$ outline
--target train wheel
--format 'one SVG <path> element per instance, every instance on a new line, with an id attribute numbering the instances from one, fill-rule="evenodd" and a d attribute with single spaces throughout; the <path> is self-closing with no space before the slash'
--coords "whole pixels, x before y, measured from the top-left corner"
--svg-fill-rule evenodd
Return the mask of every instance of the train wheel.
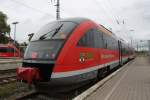
<path id="1" fill-rule="evenodd" d="M 105 75 L 104 71 L 105 73 L 105 68 L 101 68 L 103 69 L 99 69 L 97 74 L 97 78 L 98 80 L 102 79 Z"/>
<path id="2" fill-rule="evenodd" d="M 110 67 L 110 66 L 107 66 L 107 75 L 110 74 L 110 70 L 111 72 Z"/>

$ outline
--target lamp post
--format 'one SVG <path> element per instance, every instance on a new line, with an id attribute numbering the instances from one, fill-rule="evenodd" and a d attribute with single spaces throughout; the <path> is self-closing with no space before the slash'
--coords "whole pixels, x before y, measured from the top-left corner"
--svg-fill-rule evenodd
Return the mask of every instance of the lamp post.
<path id="1" fill-rule="evenodd" d="M 17 21 L 12 23 L 14 26 L 14 44 L 15 46 L 16 36 L 16 26 L 19 22 L 18 23 Z M 15 51 L 14 49 L 14 56 L 16 56 Z"/>
<path id="2" fill-rule="evenodd" d="M 17 21 L 12 23 L 14 26 L 14 43 L 15 45 L 16 37 L 16 26 L 19 22 L 18 23 Z"/>
<path id="3" fill-rule="evenodd" d="M 150 40 L 148 40 L 148 45 L 149 57 L 149 62 L 150 60 Z"/>
<path id="4" fill-rule="evenodd" d="M 51 3 L 56 1 L 56 4 L 53 6 L 56 6 L 56 20 L 59 20 L 60 18 L 60 0 L 55 1 L 57 0 L 51 0 Z"/>
<path id="5" fill-rule="evenodd" d="M 131 48 L 133 45 L 133 39 L 131 35 Z M 135 31 L 132 29 L 128 31 L 133 32 Z"/>

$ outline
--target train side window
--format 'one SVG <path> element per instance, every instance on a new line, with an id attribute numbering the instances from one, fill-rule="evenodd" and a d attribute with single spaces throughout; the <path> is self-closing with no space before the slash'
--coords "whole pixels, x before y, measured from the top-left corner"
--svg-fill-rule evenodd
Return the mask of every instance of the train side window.
<path id="1" fill-rule="evenodd" d="M 115 45 L 115 40 L 112 36 L 111 39 L 111 50 L 115 50 L 116 44 Z"/>
<path id="2" fill-rule="evenodd" d="M 94 47 L 94 38 L 93 29 L 89 29 L 91 30 L 88 30 L 82 38 L 78 41 L 77 46 L 90 47 Z"/>
<path id="3" fill-rule="evenodd" d="M 9 48 L 9 52 L 13 53 L 17 51 L 13 48 Z"/>
<path id="4" fill-rule="evenodd" d="M 105 49 L 114 50 L 118 50 L 118 42 L 115 38 L 105 34 L 103 34 L 104 42 L 104 47 Z"/>
<path id="5" fill-rule="evenodd" d="M 103 48 L 103 34 L 100 30 L 96 29 L 95 28 L 94 33 L 95 47 L 97 48 Z"/>
<path id="6" fill-rule="evenodd" d="M 118 43 L 116 39 L 114 39 L 114 50 L 118 50 Z"/>
<path id="7" fill-rule="evenodd" d="M 111 46 L 112 44 L 111 49 L 112 50 L 117 50 L 118 48 L 118 44 L 117 40 L 113 37 L 112 36 L 112 41 Z"/>
<path id="8" fill-rule="evenodd" d="M 109 45 L 108 41 L 108 37 L 104 32 L 103 36 L 104 44 L 104 48 L 107 49 L 108 49 L 108 43 Z"/>
<path id="9" fill-rule="evenodd" d="M 122 54 L 125 55 L 127 54 L 126 45 L 124 44 L 122 44 Z"/>
<path id="10" fill-rule="evenodd" d="M 103 32 L 101 32 L 97 29 L 92 29 L 88 30 L 85 34 L 79 41 L 77 44 L 77 46 L 89 47 L 98 48 L 103 48 L 103 40 L 102 35 L 103 37 L 102 33 Z"/>
<path id="11" fill-rule="evenodd" d="M 5 53 L 9 51 L 8 50 L 6 47 L 0 47 L 0 51 L 1 53 Z"/>

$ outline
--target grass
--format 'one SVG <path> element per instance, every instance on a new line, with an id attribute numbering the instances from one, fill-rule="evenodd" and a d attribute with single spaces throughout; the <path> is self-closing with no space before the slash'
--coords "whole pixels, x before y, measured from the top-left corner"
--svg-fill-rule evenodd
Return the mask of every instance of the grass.
<path id="1" fill-rule="evenodd" d="M 11 84 L 1 85 L 0 88 L 0 97 L 5 97 L 13 93 L 15 90 L 17 86 L 17 84 L 15 83 L 9 83 Z"/>
<path id="2" fill-rule="evenodd" d="M 3 85 L 0 86 L 0 100 L 3 98 L 7 98 L 13 95 L 17 94 L 21 92 L 25 92 L 30 91 L 30 90 L 26 84 L 20 83 L 14 82 L 16 83 L 12 83 Z"/>

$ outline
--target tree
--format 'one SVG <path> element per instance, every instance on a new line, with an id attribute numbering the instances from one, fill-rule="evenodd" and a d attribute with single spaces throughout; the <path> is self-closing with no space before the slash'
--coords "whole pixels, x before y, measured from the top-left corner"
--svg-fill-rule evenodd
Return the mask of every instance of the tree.
<path id="1" fill-rule="evenodd" d="M 0 42 L 3 43 L 7 42 L 8 41 L 6 37 L 6 33 L 7 34 L 9 35 L 11 28 L 10 30 L 10 25 L 7 24 L 7 17 L 5 13 L 4 15 L 4 13 L 0 11 Z"/>

